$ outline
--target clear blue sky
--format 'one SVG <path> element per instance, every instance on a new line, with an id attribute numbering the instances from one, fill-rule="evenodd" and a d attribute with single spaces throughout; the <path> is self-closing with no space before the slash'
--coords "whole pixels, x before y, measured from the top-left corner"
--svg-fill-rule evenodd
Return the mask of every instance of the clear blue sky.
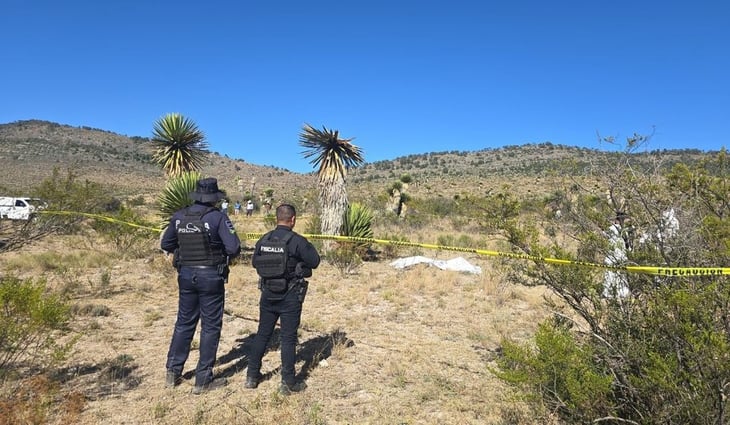
<path id="1" fill-rule="evenodd" d="M 258 165 L 272 165 L 304 173 L 314 169 L 302 156 L 297 137 L 304 123 L 336 129 L 363 149 L 367 163 L 412 154 L 458 150 L 468 151 L 541 142 L 606 149 L 596 134 L 624 139 L 634 133 L 654 134 L 647 149 L 697 148 L 711 151 L 730 146 L 730 1 L 551 1 L 425 0 L 309 1 L 3 0 L 0 10 L 0 123 L 31 119 L 98 128 L 130 136 L 150 137 L 154 120 L 169 112 L 178 112 L 192 119 L 205 132 L 211 150 Z"/>

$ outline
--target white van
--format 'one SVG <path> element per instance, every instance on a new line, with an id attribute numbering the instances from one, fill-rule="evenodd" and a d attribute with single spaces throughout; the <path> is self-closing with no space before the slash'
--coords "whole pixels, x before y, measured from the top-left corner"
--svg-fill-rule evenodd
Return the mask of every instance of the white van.
<path id="1" fill-rule="evenodd" d="M 44 208 L 45 204 L 39 199 L 27 197 L 0 197 L 0 219 L 23 220 L 28 220 L 33 217 L 36 211 Z"/>

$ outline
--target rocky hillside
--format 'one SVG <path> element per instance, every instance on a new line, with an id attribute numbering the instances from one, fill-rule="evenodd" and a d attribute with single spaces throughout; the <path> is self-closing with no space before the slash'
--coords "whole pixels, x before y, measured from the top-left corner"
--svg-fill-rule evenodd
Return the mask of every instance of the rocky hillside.
<path id="1" fill-rule="evenodd" d="M 23 194 L 50 176 L 56 167 L 64 176 L 70 170 L 80 178 L 104 184 L 122 196 L 139 194 L 154 195 L 164 186 L 164 176 L 159 166 L 152 162 L 152 150 L 148 139 L 140 137 L 129 137 L 102 130 L 85 127 L 74 127 L 44 121 L 32 120 L 0 125 L 0 160 L 3 164 L 3 179 L 0 183 L 0 191 L 11 194 Z M 293 173 L 275 167 L 254 165 L 239 159 L 231 159 L 211 152 L 202 174 L 218 177 L 221 187 L 228 191 L 232 199 L 236 199 L 238 194 L 250 190 L 253 184 L 256 194 L 270 188 L 280 197 L 301 192 L 301 188 L 308 187 L 314 183 L 313 176 Z"/>
<path id="2" fill-rule="evenodd" d="M 453 196 L 468 193 L 481 194 L 508 186 L 517 192 L 537 194 L 550 192 L 553 188 L 552 179 L 567 175 L 586 177 L 591 162 L 617 160 L 618 153 L 543 143 L 466 152 L 456 151 L 414 154 L 389 160 L 369 163 L 350 171 L 348 188 L 353 199 L 372 197 L 374 193 L 381 193 L 404 175 L 410 175 L 412 182 L 408 191 L 415 196 Z M 3 165 L 3 179 L 0 183 L 0 191 L 10 194 L 23 194 L 49 176 L 55 167 L 64 174 L 70 169 L 81 178 L 105 184 L 122 195 L 144 194 L 154 196 L 164 184 L 163 172 L 151 160 L 151 148 L 146 138 L 125 136 L 99 129 L 72 126 L 37 120 L 29 120 L 0 125 L 0 159 Z M 316 177 L 312 174 L 294 173 L 277 167 L 261 166 L 211 153 L 202 174 L 218 177 L 223 188 L 235 199 L 252 188 L 256 194 L 272 188 L 276 198 L 302 202 L 316 197 Z M 706 153 L 694 149 L 637 153 L 637 158 L 649 165 L 660 153 L 664 167 L 674 163 L 696 161 Z"/>

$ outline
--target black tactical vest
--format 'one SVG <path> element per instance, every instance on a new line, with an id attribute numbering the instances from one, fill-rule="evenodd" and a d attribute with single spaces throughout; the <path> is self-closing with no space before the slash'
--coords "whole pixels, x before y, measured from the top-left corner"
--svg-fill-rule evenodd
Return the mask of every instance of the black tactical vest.
<path id="1" fill-rule="evenodd" d="M 288 242 L 294 234 L 290 232 L 280 239 L 272 237 L 273 230 L 263 237 L 259 245 L 259 254 L 256 258 L 255 267 L 260 278 L 260 288 L 268 290 L 270 294 L 278 294 L 268 298 L 271 299 L 281 299 L 277 295 L 286 294 L 294 283 L 290 275 L 288 263 L 289 254 L 288 247 Z"/>
<path id="2" fill-rule="evenodd" d="M 186 209 L 183 218 L 177 227 L 178 249 L 178 266 L 216 266 L 225 262 L 225 257 L 222 244 L 217 244 L 217 246 L 212 246 L 210 239 L 209 227 L 207 223 L 203 222 L 202 217 L 209 212 L 215 210 L 215 207 L 210 207 L 200 212 L 192 212 L 190 208 Z"/>
<path id="3" fill-rule="evenodd" d="M 293 232 L 288 233 L 281 239 L 272 237 L 273 232 L 269 232 L 262 240 L 259 246 L 259 256 L 256 263 L 256 269 L 259 276 L 266 279 L 277 278 L 281 278 L 286 279 L 290 278 L 290 270 L 288 264 L 289 253 L 287 247 L 289 241 L 293 235 Z"/>

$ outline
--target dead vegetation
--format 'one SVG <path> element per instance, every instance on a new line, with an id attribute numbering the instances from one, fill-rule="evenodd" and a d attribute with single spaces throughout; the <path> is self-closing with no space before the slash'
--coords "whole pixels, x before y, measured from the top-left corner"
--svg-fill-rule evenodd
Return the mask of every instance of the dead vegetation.
<path id="1" fill-rule="evenodd" d="M 492 259 L 468 255 L 467 260 L 483 268 L 482 275 L 465 274 L 421 266 L 399 271 L 389 266 L 387 260 L 363 263 L 353 274 L 344 275 L 325 261 L 312 279 L 300 331 L 297 368 L 310 387 L 302 394 L 284 398 L 277 393 L 279 358 L 276 339 L 264 359 L 265 382 L 255 391 L 243 389 L 248 350 L 258 322 L 256 276 L 246 256 L 233 266 L 227 292 L 225 321 L 216 372 L 230 379 L 228 388 L 198 397 L 190 394 L 197 351 L 193 351 L 187 364 L 184 384 L 172 390 L 164 388 L 164 362 L 176 312 L 177 291 L 174 271 L 156 249 L 155 240 L 135 258 L 128 259 L 100 243 L 83 244 L 73 235 L 53 238 L 0 258 L 1 268 L 18 274 L 47 276 L 50 287 L 67 292 L 75 311 L 70 337 L 78 338 L 70 358 L 44 383 L 51 407 L 43 418 L 18 417 L 26 405 L 19 393 L 4 389 L 3 402 L 14 407 L 0 416 L 7 423 L 298 423 L 504 423 L 502 417 L 519 417 L 519 406 L 511 404 L 508 391 L 488 370 L 502 336 L 529 337 L 544 314 L 541 289 L 504 286 Z M 257 232 L 266 229 L 262 217 L 235 217 L 239 231 Z M 422 252 L 443 260 L 455 256 L 448 252 Z M 22 386 L 40 384 L 33 379 Z"/>
<path id="2" fill-rule="evenodd" d="M 131 255 L 120 253 L 93 234 L 54 236 L 0 256 L 0 270 L 24 277 L 45 276 L 51 288 L 69 298 L 74 316 L 68 338 L 77 338 L 71 356 L 51 373 L 5 384 L 0 391 L 0 423 L 212 424 L 217 423 L 260 424 L 422 424 L 534 424 L 507 389 L 490 371 L 503 337 L 527 341 L 545 315 L 544 288 L 506 285 L 499 262 L 493 258 L 414 248 L 383 250 L 378 260 L 365 262 L 346 275 L 326 260 L 311 280 L 300 328 L 297 369 L 308 385 L 306 392 L 285 398 L 277 393 L 279 358 L 276 337 L 264 359 L 265 379 L 256 391 L 243 389 L 248 352 L 258 319 L 256 277 L 246 253 L 232 269 L 226 297 L 226 312 L 216 372 L 230 379 L 228 388 L 199 396 L 189 394 L 198 351 L 193 350 L 187 363 L 184 383 L 175 389 L 164 389 L 165 358 L 176 314 L 177 292 L 175 273 L 152 240 Z M 511 188 L 522 196 L 539 197 L 552 191 L 551 173 L 518 168 L 540 154 L 540 148 L 517 152 L 511 150 L 470 155 L 448 153 L 370 165 L 351 175 L 351 201 L 379 202 L 392 181 L 409 172 L 414 178 L 407 191 L 416 198 L 454 200 L 461 196 Z M 130 139 L 92 129 L 62 129 L 71 141 L 88 147 L 78 150 L 77 157 L 51 156 L 62 141 L 47 123 L 32 122 L 33 134 L 0 132 L 1 155 L 22 155 L 11 146 L 13 141 L 50 144 L 30 173 L 26 168 L 10 168 L 4 186 L 15 193 L 51 174 L 47 167 L 70 167 L 83 176 L 108 185 L 122 198 L 143 195 L 148 208 L 154 209 L 155 192 L 163 185 L 162 174 L 143 160 L 134 159 L 121 171 L 112 165 L 125 154 L 97 166 L 89 152 L 107 152 L 112 144 L 134 143 Z M 306 234 L 308 215 L 314 211 L 313 177 L 212 155 L 204 173 L 217 176 L 232 197 L 249 189 L 254 176 L 257 191 L 273 187 L 275 198 L 290 200 L 301 206 L 310 201 L 296 230 Z M 375 237 L 387 239 L 397 238 L 432 244 L 442 240 L 469 243 L 485 249 L 498 249 L 495 241 L 479 236 L 479 228 L 443 213 L 411 226 L 385 218 L 382 212 L 376 218 Z M 389 266 L 389 258 L 418 254 L 445 260 L 461 255 L 484 271 L 479 275 L 444 271 L 422 265 L 400 271 Z M 234 218 L 239 233 L 262 232 L 268 228 L 261 215 Z M 106 145 L 88 131 L 114 138 Z"/>

